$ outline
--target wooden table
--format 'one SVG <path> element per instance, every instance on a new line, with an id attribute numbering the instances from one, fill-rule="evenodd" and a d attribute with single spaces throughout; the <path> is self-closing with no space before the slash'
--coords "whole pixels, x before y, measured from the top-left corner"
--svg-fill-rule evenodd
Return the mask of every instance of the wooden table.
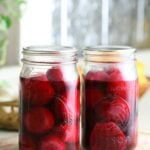
<path id="1" fill-rule="evenodd" d="M 18 143 L 17 145 L 18 141 L 18 132 L 12 132 L 0 131 L 0 150 L 18 150 L 19 148 L 18 147 Z"/>
<path id="2" fill-rule="evenodd" d="M 20 149 L 18 147 L 18 132 L 12 132 L 0 131 L 0 150 L 16 150 Z M 150 134 L 139 133 L 138 148 L 137 146 L 136 150 L 150 150 Z"/>

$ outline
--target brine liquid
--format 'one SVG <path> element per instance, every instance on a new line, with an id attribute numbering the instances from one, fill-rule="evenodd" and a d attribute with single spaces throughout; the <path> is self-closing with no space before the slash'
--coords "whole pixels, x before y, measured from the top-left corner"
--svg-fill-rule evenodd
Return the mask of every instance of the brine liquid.
<path id="1" fill-rule="evenodd" d="M 79 81 L 78 79 L 71 83 L 64 81 L 56 71 L 56 74 L 51 77 L 52 73 L 49 75 L 45 74 L 41 74 L 26 78 L 22 77 L 20 79 L 20 125 L 19 148 L 21 150 L 75 150 L 79 150 L 79 137 L 80 131 L 79 133 L 80 110 L 80 94 Z"/>
<path id="2" fill-rule="evenodd" d="M 132 150 L 136 147 L 137 139 L 137 94 L 138 96 L 137 89 L 137 80 L 133 80 L 127 81 L 121 78 L 113 78 L 108 74 L 106 78 L 99 74 L 99 79 L 94 77 L 93 72 L 91 77 L 85 76 L 83 92 L 83 118 L 83 123 L 82 127 L 83 129 L 82 144 L 84 149 L 91 150 Z"/>

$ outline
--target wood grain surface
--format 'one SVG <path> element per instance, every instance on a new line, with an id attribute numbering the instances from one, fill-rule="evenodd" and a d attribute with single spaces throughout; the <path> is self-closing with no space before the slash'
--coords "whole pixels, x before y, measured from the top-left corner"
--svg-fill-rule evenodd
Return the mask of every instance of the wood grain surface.
<path id="1" fill-rule="evenodd" d="M 7 131 L 9 132 L 4 131 L 0 131 L 0 150 L 19 150 L 18 145 L 18 132 L 11 132 Z"/>
<path id="2" fill-rule="evenodd" d="M 19 150 L 18 145 L 18 133 L 16 132 L 10 132 L 0 131 L 0 150 Z M 134 150 L 150 150 L 150 134 L 148 133 L 149 134 L 145 133 L 139 133 L 138 138 L 138 145 L 136 149 Z"/>

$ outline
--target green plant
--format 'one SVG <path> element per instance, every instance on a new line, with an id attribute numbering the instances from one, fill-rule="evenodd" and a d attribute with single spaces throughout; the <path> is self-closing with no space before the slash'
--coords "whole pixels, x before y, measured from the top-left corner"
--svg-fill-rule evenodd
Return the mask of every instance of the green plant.
<path id="1" fill-rule="evenodd" d="M 5 30 L 9 29 L 13 23 L 15 21 L 19 19 L 21 15 L 20 7 L 25 3 L 25 0 L 0 0 L 0 27 L 4 29 Z"/>
<path id="2" fill-rule="evenodd" d="M 3 65 L 5 62 L 7 48 L 8 40 L 8 32 L 10 28 L 13 24 L 15 22 L 21 17 L 21 7 L 24 3 L 25 5 L 25 0 L 0 0 L 0 65 Z"/>

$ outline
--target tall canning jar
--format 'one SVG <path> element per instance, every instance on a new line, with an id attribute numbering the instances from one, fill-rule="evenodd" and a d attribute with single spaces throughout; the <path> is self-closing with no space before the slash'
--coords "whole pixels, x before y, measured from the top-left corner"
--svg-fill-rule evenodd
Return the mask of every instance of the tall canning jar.
<path id="1" fill-rule="evenodd" d="M 83 83 L 83 97 L 82 126 L 82 131 L 83 129 L 82 138 L 82 145 L 83 149 L 90 150 L 132 150 L 136 147 L 137 139 L 137 109 L 138 87 L 138 82 L 135 64 L 135 49 L 130 47 L 118 46 L 100 46 L 98 47 L 89 47 L 84 50 L 84 60 Z"/>
<path id="2" fill-rule="evenodd" d="M 76 49 L 69 47 L 57 47 L 47 46 L 35 46 L 33 47 L 27 47 L 23 49 L 23 60 L 22 58 L 23 66 L 20 76 L 20 122 L 19 145 L 19 150 L 49 150 L 53 149 L 58 150 L 79 150 L 79 138 L 80 108 L 80 83 L 79 76 L 77 72 L 76 64 L 77 60 L 77 53 Z"/>

